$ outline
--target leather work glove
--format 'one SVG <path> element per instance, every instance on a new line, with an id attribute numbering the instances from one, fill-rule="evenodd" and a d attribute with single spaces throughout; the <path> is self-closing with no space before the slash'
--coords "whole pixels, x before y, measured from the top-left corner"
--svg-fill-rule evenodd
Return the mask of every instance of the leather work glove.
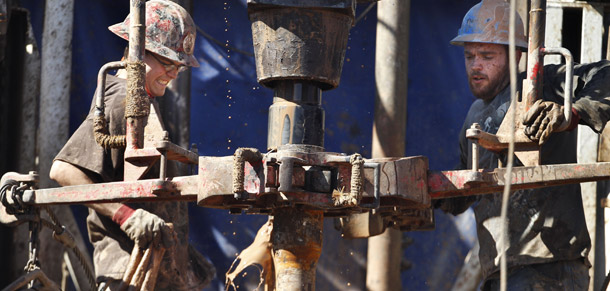
<path id="1" fill-rule="evenodd" d="M 548 139 L 551 133 L 574 129 L 578 123 L 579 117 L 576 111 L 572 108 L 572 116 L 570 124 L 567 122 L 563 114 L 564 106 L 550 101 L 537 100 L 527 112 L 523 120 L 523 124 L 526 126 L 524 130 L 525 134 L 533 141 L 538 141 L 540 145 L 544 144 Z"/>
<path id="2" fill-rule="evenodd" d="M 161 244 L 166 248 L 172 247 L 174 245 L 172 229 L 165 223 L 165 221 L 156 215 L 142 209 L 137 209 L 132 212 L 130 216 L 123 221 L 120 225 L 120 227 L 139 247 L 144 248 L 148 247 L 151 242 L 157 242 Z"/>

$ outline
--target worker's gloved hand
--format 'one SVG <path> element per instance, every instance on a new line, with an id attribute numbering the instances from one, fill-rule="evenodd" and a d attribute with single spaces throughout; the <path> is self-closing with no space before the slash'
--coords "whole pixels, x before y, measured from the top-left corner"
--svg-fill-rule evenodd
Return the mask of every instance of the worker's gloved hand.
<path id="1" fill-rule="evenodd" d="M 562 105 L 549 101 L 537 100 L 527 112 L 523 120 L 523 124 L 526 126 L 524 132 L 532 141 L 538 141 L 540 145 L 544 144 L 548 139 L 552 132 L 558 132 L 568 130 L 573 123 L 574 128 L 578 123 L 576 115 L 572 117 L 576 122 L 567 123 L 563 113 L 564 109 Z"/>
<path id="2" fill-rule="evenodd" d="M 136 209 L 125 219 L 120 224 L 120 228 L 137 244 L 142 248 L 147 248 L 152 242 L 159 243 L 164 247 L 167 248 L 174 246 L 173 231 L 165 222 L 165 221 L 156 215 L 142 209 Z"/>

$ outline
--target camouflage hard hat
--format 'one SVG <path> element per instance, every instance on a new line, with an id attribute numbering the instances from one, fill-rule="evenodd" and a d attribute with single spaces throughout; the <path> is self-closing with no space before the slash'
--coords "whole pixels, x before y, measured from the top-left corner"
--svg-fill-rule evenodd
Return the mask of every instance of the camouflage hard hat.
<path id="1" fill-rule="evenodd" d="M 487 43 L 509 45 L 509 20 L 510 4 L 503 0 L 484 0 L 471 8 L 464 17 L 462 24 L 456 37 L 449 42 L 453 45 L 462 46 L 466 43 Z M 524 33 L 523 23 L 518 13 L 515 14 L 515 44 L 518 49 L 526 50 L 528 45 L 526 37 Z"/>
<path id="2" fill-rule="evenodd" d="M 193 54 L 196 36 L 195 25 L 191 17 L 186 10 L 174 2 L 162 0 L 151 0 L 146 3 L 146 28 L 145 49 L 169 59 L 188 66 L 198 67 L 199 64 Z M 109 30 L 125 40 L 129 40 L 130 14 L 123 22 L 110 26 Z"/>

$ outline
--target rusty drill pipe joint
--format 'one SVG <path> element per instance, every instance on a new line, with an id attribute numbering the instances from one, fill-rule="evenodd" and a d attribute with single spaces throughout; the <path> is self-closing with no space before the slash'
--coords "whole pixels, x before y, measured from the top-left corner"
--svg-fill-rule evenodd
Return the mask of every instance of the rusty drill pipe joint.
<path id="1" fill-rule="evenodd" d="M 316 264 L 321 254 L 323 235 L 323 212 L 319 211 L 300 210 L 293 208 L 280 208 L 273 211 L 274 219 L 273 229 L 271 235 L 271 242 L 275 272 L 276 290 L 313 290 L 315 285 Z"/>
<path id="2" fill-rule="evenodd" d="M 232 189 L 236 199 L 242 196 L 244 189 L 244 167 L 246 161 L 250 163 L 261 162 L 263 157 L 259 150 L 255 148 L 238 148 L 235 152 L 233 158 L 233 175 L 232 173 L 233 180 Z"/>

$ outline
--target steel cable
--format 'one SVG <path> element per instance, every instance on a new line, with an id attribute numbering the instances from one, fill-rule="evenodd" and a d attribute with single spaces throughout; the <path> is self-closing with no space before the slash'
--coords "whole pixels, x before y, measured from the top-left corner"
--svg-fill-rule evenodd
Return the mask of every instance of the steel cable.
<path id="1" fill-rule="evenodd" d="M 506 253 L 508 237 L 508 225 L 507 221 L 508 203 L 510 192 L 512 171 L 514 160 L 515 132 L 516 114 L 517 110 L 516 105 L 516 84 L 517 80 L 516 71 L 516 58 L 515 35 L 515 18 L 516 8 L 515 0 L 510 0 L 509 27 L 509 62 L 511 107 L 513 108 L 512 113 L 509 117 L 510 128 L 512 129 L 509 136 L 509 145 L 507 161 L 507 170 L 505 176 L 506 185 L 505 185 L 502 197 L 501 216 L 502 229 L 500 243 L 500 290 L 505 291 L 507 286 L 507 270 Z"/>
<path id="2" fill-rule="evenodd" d="M 372 2 L 355 20 L 354 22 L 354 26 L 366 16 L 372 9 L 377 3 L 378 2 Z"/>
<path id="3" fill-rule="evenodd" d="M 77 246 L 70 247 L 64 244 L 67 248 L 71 250 L 78 260 L 87 277 L 91 290 L 97 290 L 96 281 L 92 271 L 89 266 L 84 256 L 80 250 Z M 47 213 L 50 218 L 51 218 L 52 222 L 42 219 L 41 220 L 42 225 L 49 228 L 55 232 L 56 234 L 60 234 L 68 230 L 65 230 L 57 217 L 51 210 L 48 206 L 44 206 L 43 208 Z M 74 280 L 78 280 L 75 277 Z"/>

